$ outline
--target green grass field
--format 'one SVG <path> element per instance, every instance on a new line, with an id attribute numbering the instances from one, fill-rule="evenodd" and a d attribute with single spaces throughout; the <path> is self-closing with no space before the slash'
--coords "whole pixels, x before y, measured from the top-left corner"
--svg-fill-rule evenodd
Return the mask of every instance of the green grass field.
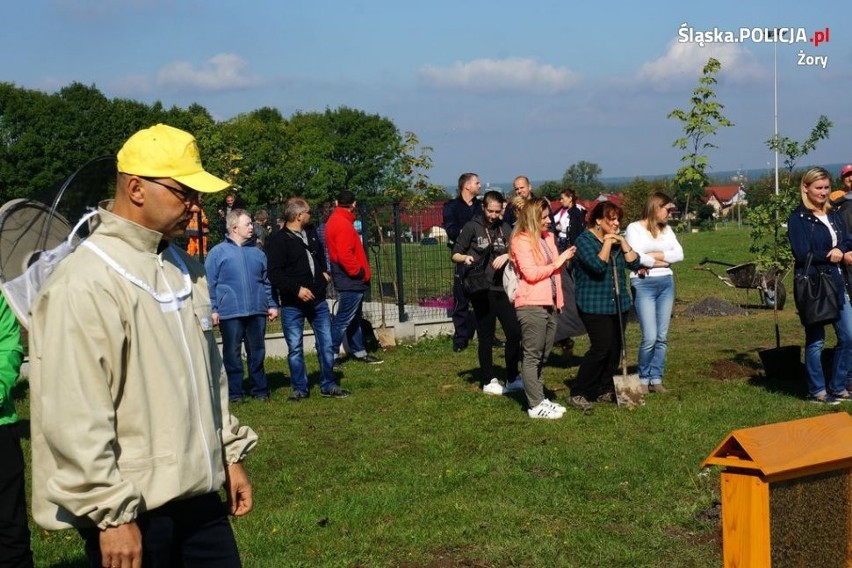
<path id="1" fill-rule="evenodd" d="M 269 359 L 267 368 L 274 390 L 272 404 L 245 403 L 234 412 L 259 433 L 261 443 L 247 462 L 255 487 L 256 509 L 233 523 L 246 567 L 638 567 L 700 567 L 721 565 L 718 469 L 702 471 L 699 464 L 732 429 L 813 416 L 828 410 L 802 401 L 797 381 L 768 382 L 764 377 L 757 351 L 774 346 L 773 313 L 756 307 L 743 316 L 689 318 L 685 313 L 690 305 L 711 295 L 729 302 L 757 304 L 757 292 L 729 289 L 708 273 L 691 269 L 703 256 L 734 262 L 746 262 L 749 237 L 746 230 L 729 229 L 681 236 L 687 259 L 676 268 L 677 306 L 671 329 L 666 383 L 672 392 L 648 397 L 647 405 L 631 412 L 600 404 L 589 417 L 570 410 L 560 421 L 529 420 L 522 397 L 488 397 L 478 392 L 475 348 L 453 354 L 449 338 L 425 340 L 383 352 L 384 365 L 365 366 L 352 362 L 343 367 L 343 385 L 354 392 L 347 400 L 322 399 L 314 386 L 310 400 L 288 405 L 286 361 Z M 48 533 L 34 527 L 33 542 L 38 566 L 85 566 L 80 539 L 72 532 Z M 562 403 L 588 342 L 579 337 L 572 359 L 555 352 L 545 373 L 546 386 Z M 801 344 L 804 337 L 791 302 L 780 314 L 782 344 Z M 635 365 L 638 325 L 629 324 L 628 360 Z M 24 419 L 28 415 L 25 387 L 18 405 Z M 313 380 L 317 367 L 315 359 L 308 358 Z"/>

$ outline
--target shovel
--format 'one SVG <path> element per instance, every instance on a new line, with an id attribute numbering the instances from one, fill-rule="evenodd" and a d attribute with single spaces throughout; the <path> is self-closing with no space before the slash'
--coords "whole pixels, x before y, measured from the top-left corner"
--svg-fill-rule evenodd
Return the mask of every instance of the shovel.
<path id="1" fill-rule="evenodd" d="M 381 251 L 383 247 L 383 239 L 381 226 L 379 224 L 378 217 L 374 212 L 374 219 L 378 233 L 378 246 L 372 246 L 376 261 L 377 272 L 379 276 L 379 297 L 381 308 L 381 325 L 374 330 L 379 344 L 383 348 L 396 347 L 395 336 L 395 332 L 386 326 L 385 300 L 384 295 L 383 286 L 381 282 Z"/>
<path id="2" fill-rule="evenodd" d="M 633 408 L 639 405 L 644 405 L 644 400 L 640 384 L 639 376 L 636 374 L 628 374 L 626 358 L 625 329 L 621 308 L 620 293 L 618 273 L 614 256 L 612 262 L 612 268 L 616 306 L 619 322 L 619 328 L 621 343 L 621 362 L 623 374 L 621 375 L 616 374 L 613 378 L 617 403 L 619 407 Z"/>

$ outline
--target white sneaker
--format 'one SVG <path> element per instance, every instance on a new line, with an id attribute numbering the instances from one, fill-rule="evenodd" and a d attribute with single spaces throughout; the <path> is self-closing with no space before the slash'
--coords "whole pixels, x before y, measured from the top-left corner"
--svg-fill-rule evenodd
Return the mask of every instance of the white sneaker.
<path id="1" fill-rule="evenodd" d="M 490 382 L 483 387 L 483 392 L 490 395 L 504 395 L 505 391 L 504 387 L 499 383 L 498 379 L 492 378 Z"/>
<path id="2" fill-rule="evenodd" d="M 518 375 L 515 380 L 507 383 L 504 389 L 508 392 L 516 392 L 524 390 L 524 384 L 522 379 L 520 375 Z"/>
<path id="3" fill-rule="evenodd" d="M 556 411 L 548 405 L 546 405 L 542 402 L 537 406 L 528 410 L 528 414 L 531 418 L 554 419 L 558 419 L 564 415 Z"/>
<path id="4" fill-rule="evenodd" d="M 556 412 L 560 414 L 564 414 L 567 408 L 553 401 L 547 399 L 543 399 L 540 405 L 544 405 L 550 408 Z"/>

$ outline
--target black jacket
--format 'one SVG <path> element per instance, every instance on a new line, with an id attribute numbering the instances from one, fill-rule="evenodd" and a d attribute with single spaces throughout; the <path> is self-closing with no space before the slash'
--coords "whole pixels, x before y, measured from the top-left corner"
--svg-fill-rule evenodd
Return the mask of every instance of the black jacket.
<path id="1" fill-rule="evenodd" d="M 300 236 L 285 227 L 271 236 L 268 240 L 265 249 L 267 257 L 268 273 L 273 289 L 277 291 L 282 306 L 299 306 L 305 304 L 298 297 L 299 288 L 304 287 L 310 289 L 318 301 L 326 299 L 327 282 L 323 273 L 327 271 L 327 266 L 324 251 L 316 230 L 312 228 L 304 228 L 309 242 L 307 246 Z M 308 258 L 309 253 L 314 260 L 314 272 L 312 275 Z"/>
<path id="2" fill-rule="evenodd" d="M 443 225 L 448 237 L 448 246 L 452 248 L 459 235 L 463 226 L 475 217 L 482 217 L 482 202 L 478 199 L 474 199 L 469 206 L 461 197 L 456 197 L 446 202 L 443 207 Z"/>

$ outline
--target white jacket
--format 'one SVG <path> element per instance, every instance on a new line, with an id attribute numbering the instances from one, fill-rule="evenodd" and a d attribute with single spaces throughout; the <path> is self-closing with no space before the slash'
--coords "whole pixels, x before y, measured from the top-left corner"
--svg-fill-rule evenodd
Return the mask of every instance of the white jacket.
<path id="1" fill-rule="evenodd" d="M 89 239 L 59 265 L 34 302 L 29 340 L 33 471 L 32 504 L 35 521 L 46 529 L 91 526 L 103 528 L 133 521 L 139 513 L 171 501 L 220 490 L 225 480 L 225 465 L 242 460 L 258 441 L 255 432 L 241 426 L 228 410 L 227 382 L 223 380 L 221 358 L 213 335 L 209 297 L 203 267 L 174 246 L 158 252 L 162 235 L 100 209 L 100 224 Z"/>

